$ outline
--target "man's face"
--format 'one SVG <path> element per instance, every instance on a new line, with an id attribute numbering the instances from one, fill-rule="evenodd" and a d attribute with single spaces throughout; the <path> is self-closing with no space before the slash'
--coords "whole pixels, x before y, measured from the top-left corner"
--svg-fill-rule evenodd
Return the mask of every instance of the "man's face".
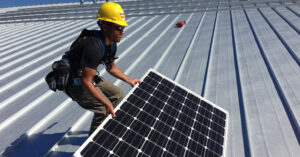
<path id="1" fill-rule="evenodd" d="M 108 24 L 107 27 L 108 32 L 107 35 L 110 41 L 113 42 L 120 42 L 120 40 L 121 40 L 124 33 L 124 26 L 120 26 L 116 24 Z"/>

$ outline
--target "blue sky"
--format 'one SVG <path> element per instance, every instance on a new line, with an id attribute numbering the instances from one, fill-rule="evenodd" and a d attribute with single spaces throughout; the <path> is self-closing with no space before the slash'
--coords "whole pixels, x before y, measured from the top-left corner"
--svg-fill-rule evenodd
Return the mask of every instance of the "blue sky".
<path id="1" fill-rule="evenodd" d="M 52 4 L 57 3 L 74 2 L 78 2 L 81 0 L 0 0 L 0 8 L 5 8 L 9 7 L 22 6 L 34 5 L 43 4 Z M 88 1 L 92 1 L 90 0 L 85 0 L 86 2 Z"/>

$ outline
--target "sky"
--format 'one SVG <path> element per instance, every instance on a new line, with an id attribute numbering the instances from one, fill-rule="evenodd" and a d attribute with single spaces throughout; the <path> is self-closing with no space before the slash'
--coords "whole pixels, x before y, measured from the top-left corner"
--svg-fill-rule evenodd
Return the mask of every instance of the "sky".
<path id="1" fill-rule="evenodd" d="M 14 7 L 19 6 L 27 6 L 31 5 L 48 4 L 60 3 L 73 2 L 80 2 L 80 0 L 0 0 L 0 8 Z M 85 0 L 85 2 L 90 1 L 92 0 Z"/>

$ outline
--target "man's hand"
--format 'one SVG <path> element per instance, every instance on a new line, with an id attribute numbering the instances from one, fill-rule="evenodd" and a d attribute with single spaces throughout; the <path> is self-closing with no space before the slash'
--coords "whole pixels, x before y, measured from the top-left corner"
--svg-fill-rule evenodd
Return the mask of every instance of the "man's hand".
<path id="1" fill-rule="evenodd" d="M 126 82 L 133 87 L 138 83 L 142 82 L 138 79 L 133 79 L 124 74 L 115 64 L 114 62 L 110 62 L 112 63 L 107 63 L 106 65 L 107 69 L 106 69 L 109 73 L 115 77 L 124 81 L 125 82 Z"/>
<path id="2" fill-rule="evenodd" d="M 107 104 L 109 105 L 106 105 L 107 113 L 106 117 L 107 116 L 110 114 L 111 114 L 114 119 L 116 116 L 114 112 L 114 109 L 112 105 L 111 104 Z"/>
<path id="3" fill-rule="evenodd" d="M 133 88 L 136 84 L 142 82 L 138 79 L 131 79 L 128 81 L 128 85 L 129 83 Z"/>
<path id="4" fill-rule="evenodd" d="M 101 103 L 105 104 L 107 111 L 107 115 L 112 114 L 113 117 L 117 117 L 116 116 L 114 112 L 114 108 L 107 99 L 106 99 L 101 95 L 93 84 L 93 79 L 96 74 L 96 70 L 88 67 L 84 67 L 83 70 L 83 77 L 82 75 L 81 79 L 83 83 L 82 86 L 87 89 L 92 96 L 96 99 L 100 101 Z"/>

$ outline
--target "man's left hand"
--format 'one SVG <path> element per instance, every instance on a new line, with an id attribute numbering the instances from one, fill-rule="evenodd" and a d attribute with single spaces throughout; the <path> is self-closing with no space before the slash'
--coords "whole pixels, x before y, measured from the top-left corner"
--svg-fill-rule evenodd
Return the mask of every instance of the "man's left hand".
<path id="1" fill-rule="evenodd" d="M 139 79 L 130 79 L 128 83 L 133 87 L 137 84 L 141 82 Z"/>

